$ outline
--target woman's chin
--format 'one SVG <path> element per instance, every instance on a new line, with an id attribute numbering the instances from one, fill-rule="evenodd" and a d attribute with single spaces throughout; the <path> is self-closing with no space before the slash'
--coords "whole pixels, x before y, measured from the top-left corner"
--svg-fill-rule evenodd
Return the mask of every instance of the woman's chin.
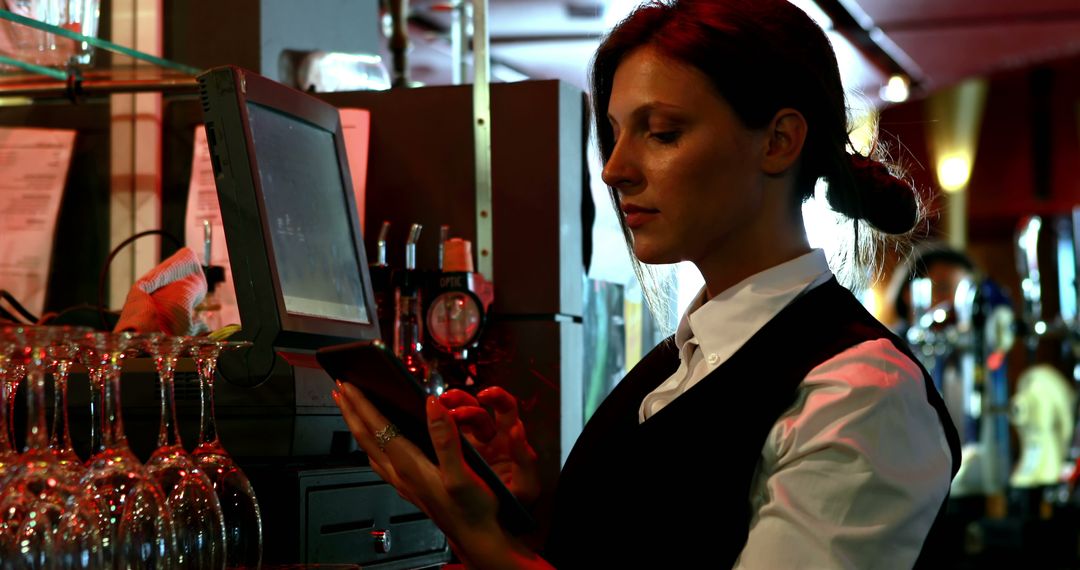
<path id="1" fill-rule="evenodd" d="M 670 251 L 666 251 L 662 248 L 652 247 L 639 241 L 634 244 L 634 254 L 639 262 L 651 265 L 661 265 L 678 263 L 682 260 Z"/>

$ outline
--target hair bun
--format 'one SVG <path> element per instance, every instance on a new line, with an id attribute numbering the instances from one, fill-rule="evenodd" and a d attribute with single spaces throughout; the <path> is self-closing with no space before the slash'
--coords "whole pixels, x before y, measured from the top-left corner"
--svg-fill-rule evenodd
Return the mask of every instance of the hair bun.
<path id="1" fill-rule="evenodd" d="M 890 234 L 903 234 L 913 230 L 919 218 L 919 209 L 917 197 L 911 185 L 891 173 L 887 165 L 879 161 L 856 154 L 850 154 L 850 169 L 860 200 L 856 212 L 843 212 L 852 217 L 863 219 L 878 230 Z"/>

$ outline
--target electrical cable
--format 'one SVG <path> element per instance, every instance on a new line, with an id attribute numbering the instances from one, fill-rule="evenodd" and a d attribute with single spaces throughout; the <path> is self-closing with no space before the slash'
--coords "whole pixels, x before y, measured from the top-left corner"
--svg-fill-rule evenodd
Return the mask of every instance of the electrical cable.
<path id="1" fill-rule="evenodd" d="M 0 307 L 0 320 L 9 321 L 15 324 L 24 324 L 16 316 L 8 311 L 2 307 Z"/>
<path id="2" fill-rule="evenodd" d="M 35 323 L 38 321 L 38 317 L 34 315 L 23 306 L 11 293 L 6 290 L 0 289 L 0 298 L 8 302 L 11 307 L 25 319 L 29 321 L 29 323 Z"/>
<path id="3" fill-rule="evenodd" d="M 97 311 L 98 307 L 96 304 L 86 303 L 83 303 L 68 307 L 58 312 L 51 312 L 41 315 L 40 324 L 45 325 L 57 320 L 73 312 L 82 310 Z"/>

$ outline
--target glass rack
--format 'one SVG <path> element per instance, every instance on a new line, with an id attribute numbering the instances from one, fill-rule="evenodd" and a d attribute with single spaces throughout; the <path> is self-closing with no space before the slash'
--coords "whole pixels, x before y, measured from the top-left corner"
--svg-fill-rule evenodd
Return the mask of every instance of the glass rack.
<path id="1" fill-rule="evenodd" d="M 74 100 L 86 97 L 116 93 L 154 92 L 171 93 L 193 93 L 198 89 L 195 77 L 201 70 L 124 47 L 99 38 L 86 36 L 71 30 L 51 25 L 0 9 L 0 97 L 64 97 Z"/>

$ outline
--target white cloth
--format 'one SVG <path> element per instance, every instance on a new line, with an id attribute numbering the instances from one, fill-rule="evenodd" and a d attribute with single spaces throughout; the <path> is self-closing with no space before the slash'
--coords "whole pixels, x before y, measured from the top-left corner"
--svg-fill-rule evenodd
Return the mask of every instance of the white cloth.
<path id="1" fill-rule="evenodd" d="M 919 367 L 885 339 L 863 342 L 813 368 L 797 389 L 795 403 L 777 419 L 766 440 L 749 497 L 753 512 L 748 540 L 735 567 L 741 570 L 784 568 L 911 568 L 949 487 L 951 456 L 940 421 L 926 399 L 925 384 Z M 766 323 L 797 297 L 832 278 L 824 252 L 815 251 L 757 274 L 704 302 L 704 289 L 683 317 L 675 336 L 681 359 L 679 370 L 643 400 L 638 416 L 643 422 L 727 360 Z"/>
<path id="2" fill-rule="evenodd" d="M 141 333 L 162 332 L 172 335 L 191 335 L 206 332 L 207 326 L 193 317 L 196 306 L 205 298 L 208 288 L 199 260 L 191 249 L 183 247 L 139 279 L 130 289 L 115 330 L 120 331 L 130 330 Z"/>

